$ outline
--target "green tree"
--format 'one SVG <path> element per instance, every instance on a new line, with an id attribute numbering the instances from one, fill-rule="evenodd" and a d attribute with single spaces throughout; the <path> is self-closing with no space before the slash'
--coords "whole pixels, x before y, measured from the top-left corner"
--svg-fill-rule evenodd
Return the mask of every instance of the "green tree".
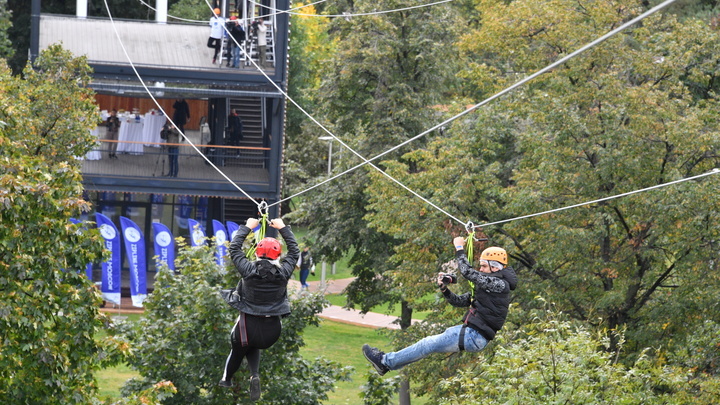
<path id="1" fill-rule="evenodd" d="M 320 76 L 323 71 L 323 64 L 334 51 L 335 42 L 329 38 L 328 30 L 329 20 L 325 18 L 304 16 L 293 14 L 290 18 L 291 25 L 289 51 L 288 95 L 303 109 L 312 115 L 316 109 L 312 95 L 319 87 Z M 292 191 L 291 185 L 304 184 L 326 171 L 327 158 L 325 145 L 318 138 L 320 132 L 316 130 L 303 130 L 303 126 L 310 127 L 315 125 L 295 104 L 287 102 L 287 113 L 285 161 L 283 192 Z M 317 14 L 313 5 L 297 10 L 298 13 Z M 293 8 L 303 4 L 293 4 Z M 283 213 L 291 210 L 283 208 Z"/>
<path id="2" fill-rule="evenodd" d="M 9 37 L 9 31 L 12 26 L 12 11 L 8 7 L 7 0 L 0 0 L 0 59 L 7 59 L 12 56 L 13 52 L 12 43 Z"/>
<path id="3" fill-rule="evenodd" d="M 217 385 L 222 375 L 224 364 L 230 350 L 229 333 L 237 315 L 220 297 L 219 286 L 228 286 L 237 282 L 237 276 L 234 270 L 226 272 L 215 264 L 214 247 L 189 247 L 182 245 L 178 257 L 177 275 L 163 270 L 157 274 L 154 293 L 145 301 L 145 317 L 135 324 L 125 326 L 126 335 L 134 349 L 128 363 L 140 373 L 141 377 L 129 380 L 123 388 L 125 394 L 142 391 L 162 381 L 171 381 L 178 393 L 162 402 L 166 404 L 226 404 L 231 400 L 249 402 L 244 368 L 235 374 L 236 387 L 231 390 Z M 263 351 L 261 368 L 262 402 L 269 404 L 316 404 L 325 399 L 337 380 L 349 378 L 350 369 L 321 358 L 312 361 L 303 360 L 298 351 L 303 345 L 302 330 L 309 326 L 318 326 L 317 315 L 328 302 L 320 295 L 311 295 L 292 300 L 292 314 L 283 320 L 283 330 L 280 340 L 269 349 Z"/>
<path id="4" fill-rule="evenodd" d="M 92 91 L 86 88 L 91 72 L 83 58 L 74 58 L 59 47 L 53 46 L 40 55 L 34 68 L 27 67 L 22 77 L 14 77 L 5 63 L 0 61 L 0 222 L 0 366 L 0 403 L 88 404 L 92 402 L 97 388 L 93 374 L 98 369 L 119 360 L 126 344 L 112 336 L 97 342 L 94 336 L 107 320 L 98 312 L 102 301 L 93 283 L 85 275 L 86 263 L 100 261 L 103 246 L 97 230 L 83 230 L 87 225 L 71 225 L 70 218 L 90 211 L 90 205 L 82 199 L 80 164 L 75 156 L 82 156 L 92 148 L 94 139 L 89 130 L 97 125 L 98 115 Z"/>
<path id="5" fill-rule="evenodd" d="M 533 318 L 513 333 L 504 333 L 498 340 L 492 356 L 479 355 L 474 367 L 464 369 L 455 376 L 443 382 L 433 396 L 440 404 L 477 403 L 485 402 L 509 404 L 612 404 L 631 403 L 654 404 L 686 404 L 713 403 L 717 397 L 720 379 L 716 378 L 702 381 L 700 385 L 683 369 L 670 367 L 658 356 L 646 349 L 629 367 L 619 363 L 617 353 L 610 351 L 611 340 L 623 342 L 623 333 L 615 333 L 612 339 L 605 334 L 593 332 L 581 324 L 568 320 L 565 315 L 546 304 L 547 309 L 533 312 Z M 609 351 L 597 351 L 600 346 Z M 546 303 L 540 300 L 540 306 Z"/>
<path id="6" fill-rule="evenodd" d="M 457 55 L 452 43 L 458 33 L 457 16 L 451 7 L 445 5 L 385 14 L 333 20 L 330 31 L 337 40 L 336 51 L 331 59 L 323 63 L 324 70 L 320 86 L 314 93 L 317 116 L 324 125 L 357 152 L 369 158 L 423 131 L 437 115 L 435 107 L 453 87 Z M 344 255 L 351 255 L 349 264 L 357 279 L 347 288 L 348 306 L 358 306 L 364 312 L 381 303 L 400 304 L 402 311 L 401 327 L 408 327 L 413 313 L 404 296 L 410 286 L 394 282 L 389 274 L 398 263 L 388 260 L 397 244 L 394 235 L 368 226 L 365 216 L 367 212 L 366 188 L 370 185 L 366 167 L 323 187 L 321 191 L 304 196 L 298 215 L 311 227 L 308 237 L 316 242 L 315 253 L 333 262 Z M 357 4 L 342 11 L 358 13 L 406 7 L 416 4 L 403 1 L 381 1 L 381 2 Z M 335 150 L 341 149 L 342 159 L 334 159 L 333 167 L 347 169 L 361 160 L 335 142 Z M 316 126 L 309 124 L 303 128 L 313 136 L 323 135 Z M 401 402 L 408 402 L 405 388 L 401 394 Z"/>
<path id="7" fill-rule="evenodd" d="M 718 33 L 702 21 L 689 19 L 680 24 L 672 15 L 655 16 L 543 76 L 504 99 L 454 124 L 447 137 L 404 156 L 405 162 L 386 162 L 389 172 L 414 189 L 424 189 L 429 197 L 459 216 L 480 223 L 512 218 L 628 192 L 707 172 L 718 165 L 717 102 L 711 88 L 717 69 Z M 491 243 L 506 247 L 519 271 L 521 283 L 515 294 L 522 305 L 531 308 L 538 293 L 551 298 L 568 316 L 611 331 L 627 328 L 626 354 L 632 358 L 650 346 L 658 346 L 693 330 L 689 326 L 708 318 L 717 321 L 717 293 L 720 283 L 715 260 L 718 236 L 718 179 L 713 177 L 632 196 L 482 229 L 492 237 Z M 483 18 L 478 29 L 468 33 L 460 44 L 473 62 L 463 76 L 475 83 L 479 94 L 492 93 L 591 41 L 643 11 L 638 2 L 578 2 L 559 0 L 548 2 L 516 1 L 478 1 Z M 403 260 L 400 277 L 417 285 L 428 278 L 415 269 L 448 259 L 447 248 L 436 249 L 425 236 L 447 228 L 440 213 L 428 213 L 422 227 L 413 224 L 407 211 L 420 212 L 423 206 L 373 174 L 370 222 L 407 241 L 397 249 L 396 260 Z M 419 365 L 417 373 L 429 385 L 431 370 Z M 411 252 L 425 249 L 425 257 Z"/>

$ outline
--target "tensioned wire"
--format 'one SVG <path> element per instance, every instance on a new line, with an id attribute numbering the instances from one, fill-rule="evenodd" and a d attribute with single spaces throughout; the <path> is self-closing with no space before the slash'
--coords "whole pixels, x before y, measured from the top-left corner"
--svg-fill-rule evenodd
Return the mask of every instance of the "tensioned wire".
<path id="1" fill-rule="evenodd" d="M 529 81 L 626 29 L 630 26 L 655 13 L 675 2 L 675 0 L 668 0 L 604 35 L 565 57 L 553 63 L 498 93 L 459 114 L 412 138 L 368 160 L 360 155 L 325 128 L 289 97 L 249 58 L 248 59 L 263 75 L 297 107 L 320 127 L 349 150 L 361 158 L 364 162 L 292 196 L 281 200 L 266 207 L 281 203 L 302 194 L 358 168 L 364 165 L 369 164 L 405 189 L 440 211 L 460 223 L 465 225 L 468 230 L 512 221 L 541 215 L 618 198 L 663 187 L 682 182 L 696 179 L 718 173 L 718 168 L 704 174 L 609 197 L 556 209 L 499 221 L 487 223 L 480 225 L 473 225 L 471 221 L 466 224 L 435 205 L 410 189 L 371 163 L 371 162 L 438 128 L 463 116 L 485 104 L 511 91 Z M 233 182 L 223 174 L 224 177 L 253 201 L 256 202 Z M 244 49 L 233 39 L 236 44 L 247 55 Z M 142 83 L 148 93 L 152 97 L 151 93 Z M 201 156 L 203 154 L 192 145 Z M 212 166 L 222 174 L 218 167 Z M 206 0 L 208 7 L 213 10 Z"/>
<path id="2" fill-rule="evenodd" d="M 335 14 L 337 15 L 310 14 L 287 11 L 283 11 L 258 3 L 253 0 L 248 0 L 255 5 L 269 10 L 277 14 L 286 13 L 294 15 L 309 17 L 341 17 L 345 18 L 363 16 L 368 16 L 386 14 L 394 12 L 411 10 L 414 9 L 427 7 L 449 2 L 453 1 L 455 0 L 443 0 L 431 3 L 395 9 L 371 12 L 361 13 Z"/>
<path id="3" fill-rule="evenodd" d="M 318 121 L 297 103 L 260 68 L 232 36 L 224 24 L 222 29 L 227 32 L 229 37 L 243 53 L 248 61 L 250 61 L 253 65 L 267 80 L 274 87 L 289 101 L 294 105 L 313 122 L 325 132 L 354 154 L 367 163 L 370 163 L 371 167 L 375 169 L 382 174 L 409 192 L 439 211 L 463 225 L 465 223 L 409 188 L 399 181 L 378 167 L 371 163 L 363 156 L 357 152 L 335 135 Z M 268 208 L 281 203 L 288 199 L 285 199 L 268 205 Z M 213 9 L 208 0 L 204 0 L 212 12 Z"/>
<path id="4" fill-rule="evenodd" d="M 610 31 L 573 52 L 543 68 L 523 79 L 504 89 L 458 114 L 391 148 L 344 171 L 306 189 L 285 198 L 274 204 L 278 204 L 303 194 L 322 185 L 345 175 L 402 147 L 460 118 L 523 85 L 528 82 L 549 71 L 621 32 L 640 21 L 674 3 L 677 0 L 666 0 L 666 1 L 641 14 L 635 18 Z M 581 206 L 589 203 L 581 203 L 571 207 Z M 512 218 L 501 222 L 509 222 L 516 219 Z M 653 188 L 648 188 L 640 191 L 647 191 Z M 541 214 L 533 214 L 530 216 L 540 215 Z M 472 222 L 467 222 L 466 227 Z M 665 186 L 660 185 L 654 188 Z M 517 219 L 524 218 L 519 216 Z M 483 225 L 487 226 L 493 223 Z M 473 224 L 472 227 L 478 227 Z"/>
<path id="5" fill-rule="evenodd" d="M 677 180 L 637 190 L 602 198 L 586 202 L 555 209 L 545 211 L 533 214 L 525 215 L 509 219 L 486 223 L 478 225 L 472 225 L 471 228 L 475 229 L 484 227 L 533 217 L 566 210 L 592 204 L 598 203 L 615 199 L 652 190 L 657 189 L 684 182 L 694 180 L 708 176 L 720 173 L 720 169 L 716 168 L 705 173 L 698 175 Z"/>
<path id="6" fill-rule="evenodd" d="M 289 13 L 292 11 L 297 10 L 327 1 L 328 0 L 318 0 L 318 1 L 304 5 L 293 8 L 286 11 L 279 10 L 275 13 L 266 15 L 264 16 L 271 16 L 280 14 Z M 172 18 L 179 21 L 183 21 L 195 23 L 207 23 L 207 20 L 195 20 L 183 18 L 168 14 L 168 17 Z M 143 0 L 138 0 L 141 4 L 152 10 L 157 12 L 156 8 L 147 3 Z M 452 1 L 448 0 L 446 1 Z"/>
<path id="7" fill-rule="evenodd" d="M 237 189 L 253 202 L 260 207 L 260 204 L 246 192 L 235 183 L 198 149 L 186 135 L 181 131 L 177 127 L 170 117 L 159 104 L 146 85 L 144 81 L 136 69 L 124 45 L 115 25 L 107 0 L 104 0 L 104 2 L 111 24 L 122 49 L 134 72 L 138 79 L 149 96 L 171 124 L 175 127 L 182 136 L 197 153 L 204 158 L 207 163 L 212 167 L 224 178 Z"/>

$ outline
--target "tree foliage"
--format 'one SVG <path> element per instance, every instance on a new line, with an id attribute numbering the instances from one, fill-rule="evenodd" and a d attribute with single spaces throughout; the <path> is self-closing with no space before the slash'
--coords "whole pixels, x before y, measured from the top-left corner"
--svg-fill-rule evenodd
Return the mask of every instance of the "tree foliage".
<path id="1" fill-rule="evenodd" d="M 234 376 L 235 386 L 232 390 L 216 385 L 222 376 L 226 358 L 230 351 L 229 333 L 237 315 L 220 297 L 219 288 L 234 285 L 238 280 L 234 270 L 227 274 L 215 264 L 214 247 L 188 247 L 182 244 L 178 256 L 177 275 L 163 270 L 157 274 L 154 291 L 145 302 L 145 315 L 138 323 L 125 325 L 125 334 L 134 348 L 128 364 L 140 373 L 140 377 L 128 381 L 123 389 L 124 394 L 142 391 L 162 381 L 171 381 L 178 393 L 162 402 L 166 404 L 225 404 L 231 400 L 248 402 L 247 369 L 241 368 Z M 321 295 L 311 295 L 292 300 L 292 314 L 283 320 L 283 329 L 280 340 L 262 353 L 260 375 L 263 392 L 261 402 L 268 404 L 316 404 L 325 399 L 337 380 L 349 378 L 349 370 L 333 362 L 320 358 L 307 362 L 298 352 L 303 345 L 302 330 L 307 327 L 319 325 L 317 315 L 327 303 Z"/>
<path id="2" fill-rule="evenodd" d="M 34 68 L 27 67 L 22 77 L 13 77 L 7 65 L 0 62 L 0 222 L 0 403 L 86 404 L 91 402 L 97 388 L 93 374 L 99 368 L 117 361 L 125 348 L 125 343 L 111 336 L 103 341 L 95 341 L 95 334 L 104 324 L 106 318 L 99 313 L 101 299 L 98 291 L 85 274 L 86 264 L 101 259 L 102 245 L 98 232 L 85 229 L 88 225 L 72 225 L 69 218 L 89 211 L 90 206 L 83 200 L 80 167 L 75 156 L 82 156 L 92 148 L 94 139 L 89 130 L 97 125 L 97 113 L 92 91 L 84 87 L 88 83 L 90 72 L 84 58 L 73 58 L 59 47 L 53 46 L 41 54 Z"/>
<path id="3" fill-rule="evenodd" d="M 496 103 L 454 123 L 447 136 L 404 156 L 404 161 L 386 162 L 390 173 L 461 218 L 479 224 L 559 208 L 661 184 L 710 171 L 718 165 L 717 104 L 713 90 L 717 68 L 718 32 L 705 22 L 688 18 L 680 24 L 674 16 L 667 14 L 646 19 L 641 24 L 583 54 Z M 707 319 L 717 320 L 716 292 L 720 286 L 716 261 L 719 206 L 716 197 L 719 179 L 713 176 L 637 195 L 484 228 L 492 243 L 506 247 L 519 270 L 521 283 L 515 295 L 523 306 L 533 307 L 536 294 L 548 295 L 562 311 L 577 319 L 612 331 L 627 327 L 626 355 L 640 355 L 645 347 L 665 344 L 691 331 L 686 326 Z M 477 6 L 483 17 L 480 26 L 465 36 L 460 44 L 472 62 L 462 75 L 476 84 L 479 94 L 491 94 L 598 37 L 641 12 L 640 3 L 563 1 L 535 2 L 478 1 Z M 407 241 L 397 248 L 396 260 L 403 263 L 398 275 L 414 285 L 428 279 L 418 271 L 430 262 L 441 263 L 444 252 L 430 243 L 430 232 L 448 229 L 439 213 L 429 212 L 374 174 L 371 192 L 372 223 Z M 412 224 L 406 211 L 423 213 L 423 226 Z"/>
<path id="4" fill-rule="evenodd" d="M 611 345 L 622 351 L 621 345 L 611 344 L 611 340 L 620 342 L 624 340 L 622 332 L 615 332 L 612 339 L 606 334 L 592 332 L 582 325 L 569 319 L 541 300 L 539 307 L 546 306 L 544 310 L 535 311 L 532 320 L 524 324 L 514 333 L 506 333 L 500 336 L 492 356 L 479 355 L 472 367 L 462 369 L 458 375 L 440 383 L 441 388 L 433 394 L 440 404 L 471 403 L 485 402 L 511 404 L 611 404 L 632 403 L 655 404 L 684 404 L 713 403 L 720 388 L 718 379 L 694 379 L 683 369 L 669 366 L 658 356 L 646 349 L 629 367 L 619 363 L 617 353 L 610 351 Z"/>

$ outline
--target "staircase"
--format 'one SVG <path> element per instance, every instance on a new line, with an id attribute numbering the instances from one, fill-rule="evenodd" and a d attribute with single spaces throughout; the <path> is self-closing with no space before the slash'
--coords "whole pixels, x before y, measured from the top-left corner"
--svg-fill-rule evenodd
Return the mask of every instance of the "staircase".
<path id="1" fill-rule="evenodd" d="M 243 124 L 243 139 L 240 143 L 240 146 L 253 147 L 264 147 L 263 140 L 262 126 L 263 118 L 262 99 L 258 97 L 244 97 L 228 99 L 228 114 L 231 109 L 235 109 Z M 225 159 L 225 166 L 240 167 L 265 168 L 265 163 L 266 151 L 262 150 L 240 150 L 240 155 L 236 158 L 231 158 Z M 233 154 L 234 150 L 227 153 Z M 226 139 L 230 136 L 226 133 Z"/>
<path id="2" fill-rule="evenodd" d="M 234 199 L 222 198 L 225 221 L 232 221 L 243 226 L 248 218 L 259 218 L 257 206 L 252 201 L 244 199 Z"/>

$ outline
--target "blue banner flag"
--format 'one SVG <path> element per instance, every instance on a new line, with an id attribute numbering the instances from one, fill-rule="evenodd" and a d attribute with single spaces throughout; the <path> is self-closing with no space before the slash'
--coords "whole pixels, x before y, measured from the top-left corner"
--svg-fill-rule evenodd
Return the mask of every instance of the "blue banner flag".
<path id="1" fill-rule="evenodd" d="M 133 307 L 143 307 L 143 301 L 147 298 L 147 293 L 146 274 L 147 270 L 146 265 L 145 240 L 140 228 L 129 218 L 121 216 L 120 219 L 125 247 L 130 269 L 130 290 Z"/>
<path id="2" fill-rule="evenodd" d="M 216 249 L 216 260 L 218 265 L 222 268 L 224 268 L 224 257 L 227 252 L 227 248 L 226 244 L 227 240 L 227 232 L 224 225 L 220 221 L 214 220 L 212 221 L 213 227 L 213 231 L 215 239 Z"/>
<path id="3" fill-rule="evenodd" d="M 105 241 L 105 249 L 111 252 L 110 258 L 106 261 L 102 263 L 102 271 L 101 292 L 104 300 L 120 305 L 121 301 L 121 260 L 120 237 L 116 227 L 108 217 L 100 213 L 96 213 L 96 223 L 101 235 Z"/>
<path id="4" fill-rule="evenodd" d="M 92 263 L 88 263 L 86 267 L 86 275 L 91 281 L 93 278 L 93 267 Z M 74 224 L 81 224 L 80 220 L 74 218 L 70 218 L 70 221 Z M 83 226 L 82 230 L 86 229 Z"/>
<path id="5" fill-rule="evenodd" d="M 227 221 L 226 224 L 229 237 L 229 241 L 232 242 L 239 228 L 238 224 L 232 221 Z"/>
<path id="6" fill-rule="evenodd" d="M 154 239 L 154 243 L 155 253 L 157 257 L 156 268 L 160 269 L 162 264 L 166 264 L 171 271 L 175 271 L 175 266 L 174 262 L 175 258 L 175 241 L 169 229 L 163 223 L 153 223 Z"/>
<path id="7" fill-rule="evenodd" d="M 206 238 L 204 230 L 200 223 L 192 219 L 188 219 L 188 223 L 190 232 L 191 246 L 195 247 L 196 246 L 201 246 L 206 244 Z"/>

